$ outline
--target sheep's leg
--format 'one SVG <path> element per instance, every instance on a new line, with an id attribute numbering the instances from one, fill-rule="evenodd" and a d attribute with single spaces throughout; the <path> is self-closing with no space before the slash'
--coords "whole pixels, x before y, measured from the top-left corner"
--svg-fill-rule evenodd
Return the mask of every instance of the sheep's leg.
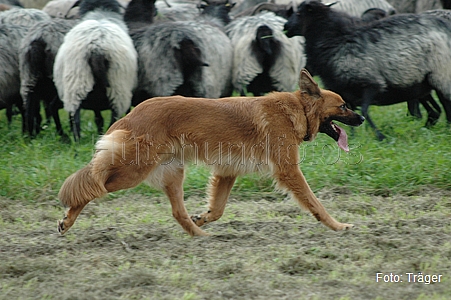
<path id="1" fill-rule="evenodd" d="M 407 101 L 408 110 L 411 116 L 413 116 L 419 119 L 423 118 L 419 107 L 419 103 L 417 99 L 414 99 L 412 100 Z"/>
<path id="2" fill-rule="evenodd" d="M 71 129 L 72 130 L 75 141 L 78 142 L 80 139 L 80 134 L 81 130 L 80 125 L 80 108 L 78 108 L 75 112 L 75 113 L 70 115 L 70 119 Z"/>
<path id="3" fill-rule="evenodd" d="M 248 92 L 247 90 L 247 86 L 243 84 L 241 85 L 240 94 L 241 96 L 246 97 Z"/>
<path id="4" fill-rule="evenodd" d="M 380 141 L 384 140 L 386 138 L 377 128 L 375 124 L 370 117 L 368 112 L 370 104 L 372 103 L 372 101 L 377 93 L 377 91 L 372 89 L 365 89 L 363 93 L 362 105 L 361 106 L 362 113 L 368 123 L 375 132 L 376 136 L 376 138 Z"/>
<path id="5" fill-rule="evenodd" d="M 28 93 L 27 98 L 25 110 L 25 118 L 26 122 L 27 130 L 31 138 L 37 135 L 40 131 L 41 118 L 40 117 L 40 104 L 39 99 L 36 98 L 32 92 Z"/>
<path id="6" fill-rule="evenodd" d="M 438 97 L 445 111 L 448 124 L 449 123 L 451 123 L 451 99 L 446 97 L 445 96 L 442 92 L 438 91 L 436 91 Z"/>
<path id="7" fill-rule="evenodd" d="M 54 120 L 57 132 L 57 134 L 61 136 L 62 138 L 67 139 L 68 137 L 64 132 L 62 128 L 62 126 L 58 111 L 59 110 L 57 104 L 60 100 L 58 96 L 55 96 L 52 101 L 48 104 L 48 108 L 49 112 L 53 118 L 53 120 Z"/>
<path id="8" fill-rule="evenodd" d="M 51 106 L 51 103 L 44 102 L 44 107 L 46 119 L 45 124 L 47 126 L 49 126 L 51 122 L 51 118 L 53 118 L 53 114 Z"/>
<path id="9" fill-rule="evenodd" d="M 210 195 L 209 206 L 208 211 L 198 215 L 190 217 L 198 227 L 206 224 L 218 220 L 222 216 L 231 190 L 234 184 L 236 177 L 231 176 L 225 177 L 216 175 L 210 179 L 209 193 Z"/>
<path id="10" fill-rule="evenodd" d="M 19 111 L 21 115 L 22 121 L 22 134 L 25 134 L 27 130 L 27 126 L 25 110 L 23 106 L 23 103 L 21 98 L 20 97 L 20 102 L 16 102 L 19 108 Z"/>
<path id="11" fill-rule="evenodd" d="M 111 117 L 111 121 L 109 126 L 113 125 L 116 121 L 120 118 L 119 115 L 116 110 L 112 110 Z"/>
<path id="12" fill-rule="evenodd" d="M 97 128 L 98 134 L 101 135 L 103 134 L 104 119 L 103 118 L 100 110 L 94 110 L 95 116 L 95 121 Z"/>
<path id="13" fill-rule="evenodd" d="M 431 95 L 430 94 L 426 96 L 419 99 L 420 103 L 421 103 L 428 113 L 428 118 L 425 125 L 427 128 L 436 124 L 439 118 L 441 113 L 441 109 Z"/>

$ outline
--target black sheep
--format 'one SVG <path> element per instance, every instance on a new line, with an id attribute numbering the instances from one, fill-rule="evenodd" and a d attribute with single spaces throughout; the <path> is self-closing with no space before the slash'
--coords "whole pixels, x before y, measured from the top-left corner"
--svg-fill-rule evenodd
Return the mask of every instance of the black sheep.
<path id="1" fill-rule="evenodd" d="M 388 105 L 429 96 L 432 90 L 435 90 L 445 110 L 448 122 L 451 122 L 451 84 L 450 80 L 451 70 L 451 27 L 444 19 L 427 15 L 403 14 L 391 16 L 362 26 L 349 21 L 351 17 L 317 1 L 307 1 L 298 6 L 297 13 L 292 15 L 284 27 L 288 37 L 300 35 L 305 37 L 305 48 L 308 64 L 312 72 L 320 76 L 326 88 L 339 93 L 352 107 L 361 106 L 363 114 L 375 131 L 378 139 L 382 140 L 386 137 L 377 130 L 368 113 L 369 105 Z"/>

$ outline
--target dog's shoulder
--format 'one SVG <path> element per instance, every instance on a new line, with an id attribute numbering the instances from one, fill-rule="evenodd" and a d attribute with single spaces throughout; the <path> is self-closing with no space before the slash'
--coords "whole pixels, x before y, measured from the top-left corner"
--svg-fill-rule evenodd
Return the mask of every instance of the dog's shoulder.
<path id="1" fill-rule="evenodd" d="M 292 93 L 286 92 L 273 92 L 263 97 L 259 97 L 257 101 L 254 104 L 254 110 L 255 112 L 254 119 L 266 134 L 289 137 L 295 140 L 294 142 L 299 143 L 307 133 L 307 119 L 305 113 L 305 108 L 299 92 Z"/>

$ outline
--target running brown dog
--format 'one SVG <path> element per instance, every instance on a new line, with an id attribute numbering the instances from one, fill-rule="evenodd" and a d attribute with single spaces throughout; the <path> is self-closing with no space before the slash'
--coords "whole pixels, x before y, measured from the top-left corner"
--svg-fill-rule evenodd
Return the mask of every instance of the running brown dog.
<path id="1" fill-rule="evenodd" d="M 346 108 L 345 102 L 338 94 L 320 88 L 306 70 L 302 70 L 299 83 L 300 90 L 293 92 L 274 92 L 262 97 L 238 97 L 215 99 L 189 98 L 178 96 L 152 98 L 141 103 L 126 116 L 116 122 L 96 144 L 96 151 L 90 163 L 66 179 L 59 193 L 59 200 L 69 208 L 63 220 L 58 221 L 58 230 L 62 235 L 71 227 L 86 204 L 111 192 L 134 187 L 144 181 L 164 191 L 171 202 L 173 215 L 189 235 L 208 235 L 200 227 L 221 217 L 236 177 L 251 172 L 269 172 L 275 180 L 278 188 L 290 192 L 302 208 L 306 209 L 325 225 L 334 230 L 350 229 L 351 224 L 340 223 L 330 216 L 311 190 L 299 167 L 299 145 L 304 141 L 312 141 L 318 132 L 325 133 L 337 141 L 340 148 L 348 150 L 346 132 L 332 122 L 335 120 L 351 126 L 361 125 L 365 118 Z M 212 175 L 209 185 L 209 209 L 202 214 L 190 217 L 184 205 L 183 182 L 185 163 L 195 164 L 202 163 L 212 168 Z"/>

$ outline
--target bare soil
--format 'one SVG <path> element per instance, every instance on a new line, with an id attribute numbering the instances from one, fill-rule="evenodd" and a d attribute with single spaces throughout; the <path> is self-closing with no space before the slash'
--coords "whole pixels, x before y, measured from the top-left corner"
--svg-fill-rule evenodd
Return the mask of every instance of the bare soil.
<path id="1" fill-rule="evenodd" d="M 0 198 L 0 299 L 268 299 L 451 299 L 451 192 L 431 189 L 416 196 L 390 196 L 354 195 L 338 190 L 321 191 L 317 194 L 331 215 L 340 221 L 355 224 L 355 229 L 344 232 L 334 232 L 320 224 L 310 215 L 301 211 L 293 201 L 279 194 L 269 195 L 263 199 L 245 199 L 232 195 L 223 218 L 204 228 L 212 236 L 190 238 L 172 218 L 169 202 L 163 197 L 146 196 L 132 193 L 95 201 L 88 205 L 69 232 L 61 237 L 56 230 L 56 221 L 62 217 L 64 210 L 56 200 L 36 203 Z M 203 199 L 194 196 L 185 200 L 190 213 L 201 213 L 207 205 Z"/>

